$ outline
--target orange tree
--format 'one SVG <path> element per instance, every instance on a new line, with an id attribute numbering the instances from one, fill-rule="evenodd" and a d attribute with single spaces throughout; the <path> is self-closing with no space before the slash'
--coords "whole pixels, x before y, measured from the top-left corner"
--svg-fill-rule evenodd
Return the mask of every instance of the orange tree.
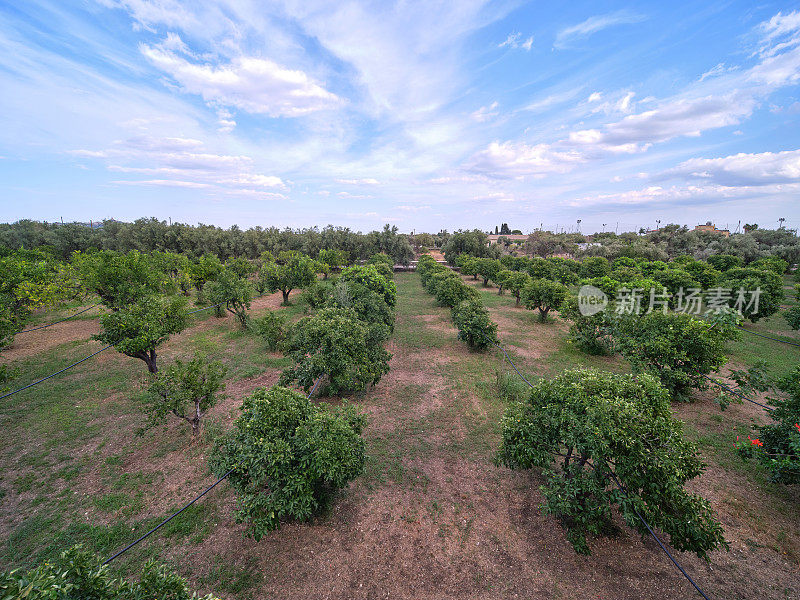
<path id="1" fill-rule="evenodd" d="M 510 406 L 501 421 L 502 443 L 498 455 L 499 462 L 514 469 L 542 468 L 545 477 L 543 510 L 559 518 L 567 531 L 567 538 L 578 553 L 590 554 L 587 536 L 598 536 L 613 528 L 613 508 L 617 507 L 624 521 L 645 536 L 648 531 L 637 516 L 636 511 L 652 526 L 666 533 L 674 547 L 707 558 L 708 552 L 719 547 L 727 547 L 722 529 L 707 501 L 685 489 L 686 482 L 699 476 L 705 468 L 695 444 L 684 439 L 680 422 L 671 415 L 668 392 L 654 377 L 617 374 L 593 369 L 567 370 L 555 378 L 536 382 L 527 398 Z"/>

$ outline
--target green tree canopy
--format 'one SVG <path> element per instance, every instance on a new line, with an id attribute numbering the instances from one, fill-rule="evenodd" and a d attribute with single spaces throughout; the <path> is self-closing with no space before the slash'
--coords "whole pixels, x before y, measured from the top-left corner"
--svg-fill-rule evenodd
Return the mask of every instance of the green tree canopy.
<path id="1" fill-rule="evenodd" d="M 542 380 L 535 384 L 528 399 L 510 406 L 502 420 L 502 443 L 498 457 L 504 465 L 518 469 L 539 468 L 545 470 L 544 511 L 558 517 L 567 529 L 567 537 L 578 553 L 590 554 L 587 536 L 598 536 L 610 529 L 613 521 L 612 507 L 617 507 L 626 523 L 644 535 L 648 532 L 636 515 L 636 510 L 652 526 L 668 534 L 673 547 L 705 557 L 715 548 L 727 547 L 721 526 L 707 501 L 685 489 L 685 483 L 700 475 L 705 468 L 696 446 L 684 439 L 680 422 L 672 416 L 667 392 L 654 377 L 626 375 L 591 369 L 567 370 L 552 380 Z M 615 478 L 624 486 L 626 494 L 615 485 Z"/>
<path id="2" fill-rule="evenodd" d="M 263 266 L 260 275 L 266 289 L 272 292 L 281 291 L 283 296 L 283 305 L 289 304 L 289 295 L 293 289 L 306 287 L 316 280 L 316 261 L 304 254 L 296 252 L 282 252 L 275 263 L 268 263 Z"/>
<path id="3" fill-rule="evenodd" d="M 210 461 L 213 470 L 219 477 L 232 469 L 229 480 L 236 493 L 238 502 L 237 521 L 248 523 L 250 533 L 257 541 L 266 533 L 279 527 L 282 520 L 306 521 L 327 504 L 333 492 L 344 487 L 363 472 L 365 457 L 365 444 L 361 435 L 366 420 L 350 406 L 333 409 L 314 404 L 300 393 L 274 385 L 271 389 L 259 389 L 244 400 L 239 418 L 235 422 L 232 430 L 217 440 Z"/>

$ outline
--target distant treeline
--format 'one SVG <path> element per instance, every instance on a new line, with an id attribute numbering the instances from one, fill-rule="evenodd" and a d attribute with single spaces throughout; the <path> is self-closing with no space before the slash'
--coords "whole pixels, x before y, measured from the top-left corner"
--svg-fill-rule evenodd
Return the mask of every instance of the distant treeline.
<path id="1" fill-rule="evenodd" d="M 407 264 L 414 258 L 414 247 L 426 242 L 430 245 L 437 243 L 432 235 L 410 236 L 398 233 L 397 227 L 384 226 L 383 230 L 366 233 L 354 232 L 348 228 L 329 226 L 322 229 L 287 229 L 256 227 L 244 230 L 235 225 L 227 229 L 211 225 L 190 225 L 143 218 L 130 223 L 113 220 L 107 220 L 92 227 L 78 223 L 47 223 L 29 220 L 23 220 L 10 224 L 0 224 L 0 247 L 8 250 L 29 249 L 47 250 L 60 260 L 67 260 L 73 252 L 95 249 L 125 252 L 136 250 L 143 252 L 168 251 L 199 257 L 205 254 L 214 254 L 224 261 L 233 257 L 258 258 L 266 250 L 277 256 L 281 251 L 299 251 L 315 258 L 323 248 L 346 251 L 352 260 L 366 259 L 377 253 L 386 253 L 398 264 Z"/>

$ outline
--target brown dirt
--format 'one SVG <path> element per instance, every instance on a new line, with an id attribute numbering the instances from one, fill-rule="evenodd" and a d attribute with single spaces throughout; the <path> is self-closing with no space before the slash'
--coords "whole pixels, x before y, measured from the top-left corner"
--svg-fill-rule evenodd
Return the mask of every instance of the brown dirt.
<path id="1" fill-rule="evenodd" d="M 100 331 L 99 320 L 83 320 L 81 321 L 66 321 L 44 329 L 16 335 L 11 345 L 3 350 L 0 360 L 6 362 L 27 358 L 72 341 L 87 340 Z"/>

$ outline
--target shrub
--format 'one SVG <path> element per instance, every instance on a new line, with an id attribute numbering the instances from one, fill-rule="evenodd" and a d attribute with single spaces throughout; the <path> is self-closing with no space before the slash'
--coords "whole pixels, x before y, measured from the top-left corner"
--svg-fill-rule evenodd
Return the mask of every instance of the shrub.
<path id="1" fill-rule="evenodd" d="M 249 534 L 258 540 L 269 531 L 279 528 L 282 520 L 306 521 L 328 502 L 333 492 L 344 487 L 363 472 L 365 458 L 364 441 L 361 435 L 366 420 L 350 406 L 334 409 L 314 404 L 302 394 L 276 385 L 269 389 L 259 389 L 243 401 L 241 412 L 231 431 L 216 442 L 210 461 L 213 470 L 219 477 L 232 469 L 229 480 L 236 493 L 238 502 L 237 521 L 249 523 Z"/>
<path id="2" fill-rule="evenodd" d="M 447 279 L 457 280 L 461 280 L 456 273 L 445 267 L 442 267 L 431 272 L 427 279 L 425 286 L 427 292 L 433 295 L 435 295 L 440 284 Z"/>
<path id="3" fill-rule="evenodd" d="M 286 319 L 285 315 L 277 311 L 269 311 L 262 316 L 251 321 L 251 326 L 264 341 L 268 350 L 274 351 L 278 348 L 285 335 L 286 323 Z"/>
<path id="4" fill-rule="evenodd" d="M 214 406 L 221 397 L 217 394 L 224 385 L 223 380 L 227 372 L 226 367 L 219 361 L 209 362 L 203 355 L 196 354 L 192 360 L 186 363 L 176 359 L 175 363 L 168 368 L 157 373 L 149 388 L 144 410 L 150 417 L 152 425 L 163 422 L 168 414 L 187 421 L 191 425 L 193 438 L 200 434 L 201 420 L 208 410 Z"/>
<path id="5" fill-rule="evenodd" d="M 733 268 L 724 273 L 719 284 L 719 288 L 733 290 L 727 305 L 740 311 L 743 316 L 753 322 L 776 313 L 784 299 L 783 279 L 772 270 L 749 267 L 745 268 Z M 755 304 L 751 302 L 753 298 L 752 292 L 759 288 L 757 311 Z"/>
<path id="6" fill-rule="evenodd" d="M 181 296 L 170 298 L 148 296 L 133 304 L 117 311 L 101 315 L 100 320 L 103 330 L 92 338 L 114 346 L 122 354 L 143 360 L 152 374 L 158 372 L 156 348 L 171 335 L 183 331 L 187 323 L 186 298 Z"/>
<path id="7" fill-rule="evenodd" d="M 389 371 L 388 362 L 391 356 L 381 345 L 388 338 L 388 328 L 380 324 L 368 324 L 361 321 L 353 309 L 331 307 L 322 309 L 315 315 L 301 319 L 290 331 L 285 342 L 285 352 L 294 364 L 283 371 L 280 381 L 282 385 L 295 381 L 306 390 L 310 389 L 319 376 L 328 375 L 328 393 L 335 395 L 345 392 L 364 390 L 367 385 L 377 383 L 383 375 Z"/>
<path id="8" fill-rule="evenodd" d="M 6 599 L 45 600 L 135 600 L 143 599 L 186 600 L 219 600 L 210 594 L 201 598 L 189 589 L 186 581 L 164 566 L 158 565 L 152 560 L 145 563 L 139 581 L 131 582 L 112 577 L 108 566 L 102 566 L 100 557 L 83 550 L 77 545 L 59 555 L 55 561 L 48 561 L 28 571 L 16 570 L 0 574 L 0 598 Z"/>
<path id="9" fill-rule="evenodd" d="M 721 527 L 707 501 L 683 488 L 686 482 L 700 475 L 705 467 L 694 444 L 684 440 L 680 422 L 671 415 L 667 392 L 654 377 L 625 375 L 589 369 L 564 371 L 552 381 L 542 380 L 533 387 L 527 400 L 510 406 L 502 420 L 502 443 L 498 456 L 500 463 L 515 469 L 542 468 L 546 479 L 544 511 L 559 518 L 567 530 L 567 538 L 579 554 L 590 554 L 587 535 L 599 535 L 613 528 L 613 507 L 617 506 L 625 522 L 643 535 L 648 533 L 634 509 L 652 526 L 668 534 L 673 547 L 707 558 L 708 552 L 718 547 L 727 547 Z M 612 475 L 626 488 L 624 494 L 614 485 Z"/>
<path id="10" fill-rule="evenodd" d="M 387 277 L 381 274 L 376 265 L 367 265 L 350 267 L 342 270 L 340 281 L 357 283 L 374 292 L 383 296 L 384 300 L 389 307 L 393 308 L 396 304 L 396 285 L 391 276 Z"/>
<path id="11" fill-rule="evenodd" d="M 737 445 L 740 455 L 744 458 L 754 458 L 771 471 L 772 480 L 787 484 L 800 484 L 800 367 L 796 367 L 794 371 L 778 382 L 777 387 L 787 395 L 783 398 L 769 400 L 775 408 L 770 414 L 772 422 L 758 428 L 757 437 Z"/>
<path id="12" fill-rule="evenodd" d="M 618 321 L 616 341 L 622 354 L 631 364 L 635 372 L 649 372 L 660 379 L 662 383 L 676 399 L 685 399 L 691 389 L 706 389 L 705 375 L 717 370 L 726 363 L 725 350 L 725 341 L 741 336 L 736 327 L 736 317 L 729 313 L 721 313 L 714 322 L 697 319 L 688 314 L 654 312 L 641 316 L 630 316 Z"/>
<path id="13" fill-rule="evenodd" d="M 602 257 L 588 257 L 581 262 L 581 266 L 579 274 L 581 278 L 587 278 L 602 277 L 609 274 L 610 268 L 608 260 Z"/>
<path id="14" fill-rule="evenodd" d="M 716 255 L 708 256 L 707 262 L 720 272 L 724 272 L 735 267 L 741 267 L 743 263 L 742 258 L 737 256 L 724 254 L 720 254 Z"/>
<path id="15" fill-rule="evenodd" d="M 460 277 L 455 276 L 443 278 L 437 286 L 435 295 L 437 301 L 440 305 L 452 308 L 456 306 L 465 300 L 472 299 L 480 299 L 480 292 L 471 286 L 464 283 Z"/>
<path id="16" fill-rule="evenodd" d="M 308 287 L 304 288 L 300 296 L 301 300 L 314 310 L 320 308 L 330 301 L 333 296 L 333 288 L 328 284 L 317 281 L 313 281 Z"/>
<path id="17" fill-rule="evenodd" d="M 526 283 L 521 293 L 521 298 L 525 307 L 531 310 L 538 309 L 540 322 L 545 322 L 548 314 L 550 310 L 559 308 L 563 302 L 567 299 L 569 292 L 568 288 L 562 284 L 557 282 L 544 279 L 534 279 Z"/>
<path id="18" fill-rule="evenodd" d="M 768 256 L 757 260 L 750 264 L 751 267 L 770 270 L 781 276 L 788 270 L 789 264 L 788 262 L 775 256 Z"/>
<path id="19" fill-rule="evenodd" d="M 452 310 L 452 319 L 459 332 L 457 337 L 464 341 L 471 349 L 480 351 L 497 342 L 497 324 L 491 321 L 487 310 L 479 299 L 464 300 Z"/>
<path id="20" fill-rule="evenodd" d="M 580 312 L 577 296 L 569 296 L 566 301 L 562 304 L 560 313 L 561 317 L 571 321 L 569 332 L 569 339 L 575 346 L 592 355 L 605 355 L 612 354 L 615 350 L 615 344 L 613 335 L 615 322 L 612 309 L 608 307 L 592 315 L 584 315 Z"/>

